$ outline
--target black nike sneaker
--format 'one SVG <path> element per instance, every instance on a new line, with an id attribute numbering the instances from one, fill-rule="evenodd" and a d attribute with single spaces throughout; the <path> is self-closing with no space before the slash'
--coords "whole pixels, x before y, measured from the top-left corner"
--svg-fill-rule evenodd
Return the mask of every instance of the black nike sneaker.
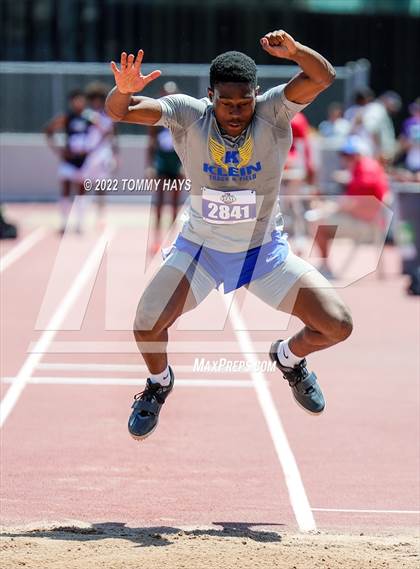
<path id="1" fill-rule="evenodd" d="M 174 381 L 174 375 L 171 367 L 169 365 L 170 379 L 170 384 L 167 386 L 163 386 L 158 383 L 152 383 L 150 379 L 147 379 L 146 386 L 143 392 L 139 393 L 134 396 L 134 402 L 132 406 L 133 410 L 128 421 L 128 428 L 129 432 L 134 439 L 139 440 L 144 439 L 153 433 L 158 424 L 159 414 L 162 407 L 166 399 L 173 389 Z"/>
<path id="2" fill-rule="evenodd" d="M 279 345 L 282 340 L 278 340 L 271 345 L 269 354 L 270 358 L 276 365 L 278 369 L 282 372 L 283 376 L 288 382 L 292 390 L 293 395 L 298 404 L 310 413 L 317 414 L 321 413 L 325 407 L 325 401 L 320 387 L 317 381 L 317 377 L 314 372 L 308 372 L 306 365 L 306 358 L 293 367 L 287 367 L 282 365 L 279 360 L 277 351 Z"/>

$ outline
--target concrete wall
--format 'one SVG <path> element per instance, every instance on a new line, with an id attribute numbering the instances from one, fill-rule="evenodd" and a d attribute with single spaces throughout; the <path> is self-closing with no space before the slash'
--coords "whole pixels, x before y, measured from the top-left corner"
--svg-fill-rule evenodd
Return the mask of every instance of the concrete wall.
<path id="1" fill-rule="evenodd" d="M 0 200 L 5 201 L 56 200 L 59 195 L 59 188 L 57 176 L 58 159 L 47 146 L 44 135 L 38 134 L 27 134 L 1 133 L 0 138 Z M 115 174 L 115 178 L 142 178 L 144 173 L 147 139 L 145 135 L 125 135 L 119 137 L 120 157 L 119 168 Z"/>
<path id="2" fill-rule="evenodd" d="M 57 177 L 58 159 L 46 144 L 45 137 L 39 134 L 2 133 L 0 137 L 0 201 L 52 201 L 59 198 L 59 185 Z M 119 159 L 119 166 L 113 177 L 120 179 L 140 179 L 144 177 L 147 142 L 147 135 L 120 135 L 117 140 L 120 148 Z M 337 193 L 337 184 L 331 181 L 331 171 L 341 166 L 337 153 L 337 141 L 327 140 L 314 136 L 311 140 L 315 163 L 318 170 L 318 181 L 319 189 L 325 193 Z M 137 198 L 145 196 L 148 192 L 138 192 L 134 194 Z M 123 184 L 119 182 L 118 189 L 122 188 Z"/>

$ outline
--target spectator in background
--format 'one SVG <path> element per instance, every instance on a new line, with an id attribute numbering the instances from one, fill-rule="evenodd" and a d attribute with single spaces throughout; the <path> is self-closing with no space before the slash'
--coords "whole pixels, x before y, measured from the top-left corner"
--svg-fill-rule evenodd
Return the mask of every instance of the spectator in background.
<path id="1" fill-rule="evenodd" d="M 355 97 L 355 103 L 345 111 L 344 118 L 350 122 L 350 129 L 349 134 L 355 135 L 359 137 L 364 141 L 365 147 L 365 153 L 372 156 L 374 153 L 374 148 L 371 135 L 368 131 L 363 121 L 364 114 L 368 105 L 374 101 L 375 95 L 373 91 L 368 86 L 356 92 Z"/>
<path id="2" fill-rule="evenodd" d="M 403 123 L 401 133 L 399 138 L 402 150 L 405 152 L 405 167 L 416 176 L 416 177 L 420 182 L 420 97 L 408 106 L 411 117 L 407 118 Z"/>
<path id="3" fill-rule="evenodd" d="M 346 137 L 349 133 L 351 125 L 349 121 L 343 117 L 343 109 L 341 104 L 337 102 L 332 102 L 328 108 L 328 118 L 320 123 L 319 127 L 319 132 L 323 137 L 341 139 Z"/>
<path id="4" fill-rule="evenodd" d="M 289 234 L 293 236 L 294 242 L 294 249 L 298 254 L 302 252 L 302 248 L 305 240 L 306 230 L 304 219 L 305 206 L 304 201 L 305 191 L 308 185 L 313 185 L 315 178 L 315 172 L 312 149 L 310 141 L 310 126 L 304 114 L 300 112 L 293 117 L 291 122 L 292 134 L 292 144 L 288 154 L 282 179 L 282 191 L 279 197 L 280 207 L 282 214 L 280 223 L 283 223 L 283 218 L 287 227 Z"/>
<path id="5" fill-rule="evenodd" d="M 288 156 L 286 164 L 286 169 L 295 169 L 302 168 L 304 172 L 304 178 L 308 184 L 313 184 L 315 173 L 312 150 L 309 139 L 310 131 L 310 126 L 308 121 L 303 113 L 299 112 L 293 118 L 291 122 L 292 134 L 293 138 L 291 147 Z"/>
<path id="6" fill-rule="evenodd" d="M 58 171 L 58 176 L 61 183 L 61 193 L 60 206 L 62 218 L 60 233 L 64 233 L 71 208 L 71 198 L 73 185 L 76 192 L 81 197 L 84 193 L 83 182 L 84 178 L 83 167 L 89 152 L 89 130 L 94 125 L 92 114 L 86 111 L 86 96 L 79 88 L 70 92 L 68 96 L 68 111 L 52 119 L 46 126 L 44 130 L 50 147 L 61 159 Z M 76 202 L 76 231 L 80 233 L 82 229 L 84 206 L 84 200 L 79 198 Z M 63 148 L 57 145 L 54 136 L 59 131 L 65 131 L 65 144 Z"/>
<path id="7" fill-rule="evenodd" d="M 180 199 L 181 192 L 176 181 L 182 177 L 181 170 L 182 166 L 174 147 L 171 133 L 169 129 L 161 126 L 156 127 L 152 126 L 149 130 L 148 159 L 148 164 L 147 173 L 149 177 L 157 177 L 160 182 L 153 196 L 155 205 L 155 224 L 154 241 L 151 248 L 153 254 L 159 250 L 161 243 L 161 234 L 160 236 L 162 209 L 165 195 L 170 197 L 172 212 L 172 223 L 176 220 Z M 161 92 L 161 96 L 172 95 L 178 93 L 178 88 L 175 82 L 169 81 L 164 84 Z"/>
<path id="8" fill-rule="evenodd" d="M 354 95 L 354 102 L 344 113 L 344 118 L 352 124 L 366 105 L 374 100 L 374 93 L 369 87 L 365 87 L 356 91 Z"/>
<path id="9" fill-rule="evenodd" d="M 393 122 L 391 117 L 399 112 L 401 105 L 401 97 L 396 93 L 392 91 L 387 91 L 374 101 L 367 104 L 362 113 L 362 124 L 369 136 L 373 151 L 373 155 L 384 164 L 390 163 L 394 158 L 396 151 L 396 137 Z"/>
<path id="10" fill-rule="evenodd" d="M 89 130 L 87 140 L 87 146 L 89 153 L 83 166 L 84 179 L 99 180 L 111 178 L 117 166 L 118 149 L 114 123 L 104 111 L 106 97 L 110 87 L 100 82 L 92 82 L 86 86 L 85 92 L 87 99 L 88 108 L 92 113 L 90 117 L 93 124 Z M 99 216 L 102 217 L 105 193 L 101 192 L 97 194 L 98 202 Z"/>
<path id="11" fill-rule="evenodd" d="M 334 238 L 337 229 L 340 236 L 361 239 L 370 235 L 375 224 L 380 225 L 381 221 L 380 215 L 381 209 L 380 205 L 386 198 L 389 190 L 387 177 L 383 167 L 377 159 L 366 155 L 366 145 L 360 137 L 352 134 L 340 151 L 344 160 L 349 174 L 343 198 L 332 204 L 326 204 L 325 209 L 308 211 L 305 217 L 310 222 L 317 222 L 315 241 L 319 247 L 323 263 L 319 270 L 332 279 L 333 275 L 328 260 L 329 241 Z M 373 199 L 365 199 L 369 195 Z M 354 198 L 349 200 L 348 196 Z"/>

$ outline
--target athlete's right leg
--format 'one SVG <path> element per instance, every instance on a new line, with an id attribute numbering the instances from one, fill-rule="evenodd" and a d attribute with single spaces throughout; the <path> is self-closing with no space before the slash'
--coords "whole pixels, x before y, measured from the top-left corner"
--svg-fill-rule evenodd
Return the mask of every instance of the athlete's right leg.
<path id="1" fill-rule="evenodd" d="M 139 349 L 151 374 L 158 374 L 167 367 L 166 349 L 168 340 L 168 329 L 183 313 L 193 309 L 197 304 L 188 279 L 182 272 L 171 266 L 163 265 L 145 290 L 139 302 L 134 325 L 134 335 Z"/>
<path id="2" fill-rule="evenodd" d="M 134 335 L 139 349 L 150 372 L 144 392 L 136 396 L 128 426 L 130 434 L 136 439 L 140 440 L 150 435 L 157 426 L 160 409 L 173 387 L 174 375 L 167 358 L 168 329 L 180 315 L 196 307 L 210 292 L 216 285 L 215 280 L 187 254 L 175 249 L 146 288 L 139 302 L 134 323 Z"/>
<path id="3" fill-rule="evenodd" d="M 134 324 L 134 334 L 138 347 L 144 358 L 150 372 L 154 374 L 161 372 L 167 364 L 166 349 L 168 338 L 168 328 L 184 313 L 191 310 L 201 303 L 216 286 L 216 282 L 210 274 L 206 271 L 188 254 L 173 248 L 156 274 L 146 288 L 138 304 Z"/>

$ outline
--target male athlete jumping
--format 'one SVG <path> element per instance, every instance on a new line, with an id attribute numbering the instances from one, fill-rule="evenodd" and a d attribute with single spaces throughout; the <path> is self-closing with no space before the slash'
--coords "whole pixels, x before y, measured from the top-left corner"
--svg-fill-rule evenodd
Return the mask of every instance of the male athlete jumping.
<path id="1" fill-rule="evenodd" d="M 161 74 L 156 70 L 145 76 L 141 74 L 142 49 L 137 55 L 122 53 L 119 67 L 110 62 L 117 86 L 108 94 L 106 110 L 114 120 L 149 125 L 163 125 L 171 129 L 175 148 L 183 164 L 186 175 L 191 181 L 189 216 L 165 260 L 140 299 L 134 325 L 135 339 L 150 372 L 145 390 L 135 397 L 128 426 L 130 434 L 136 439 L 144 439 L 157 427 L 159 413 L 174 384 L 174 372 L 168 364 L 166 352 L 169 328 L 181 314 L 196 307 L 216 287 L 223 283 L 225 293 L 243 286 L 275 309 L 289 312 L 303 321 L 304 327 L 291 338 L 274 342 L 270 349 L 270 356 L 290 384 L 295 400 L 308 411 L 317 414 L 323 411 L 325 403 L 316 375 L 307 369 L 305 356 L 343 341 L 351 334 L 352 323 L 349 311 L 328 282 L 313 266 L 293 254 L 276 221 L 279 216 L 278 196 L 282 172 L 291 143 L 290 120 L 334 81 L 335 73 L 329 62 L 318 53 L 296 41 L 285 31 L 279 30 L 265 35 L 260 41 L 262 48 L 273 56 L 295 61 L 302 70 L 286 84 L 272 88 L 262 95 L 258 95 L 256 63 L 243 53 L 232 51 L 217 56 L 211 64 L 208 97 L 200 100 L 181 94 L 155 99 L 133 96 Z"/>

